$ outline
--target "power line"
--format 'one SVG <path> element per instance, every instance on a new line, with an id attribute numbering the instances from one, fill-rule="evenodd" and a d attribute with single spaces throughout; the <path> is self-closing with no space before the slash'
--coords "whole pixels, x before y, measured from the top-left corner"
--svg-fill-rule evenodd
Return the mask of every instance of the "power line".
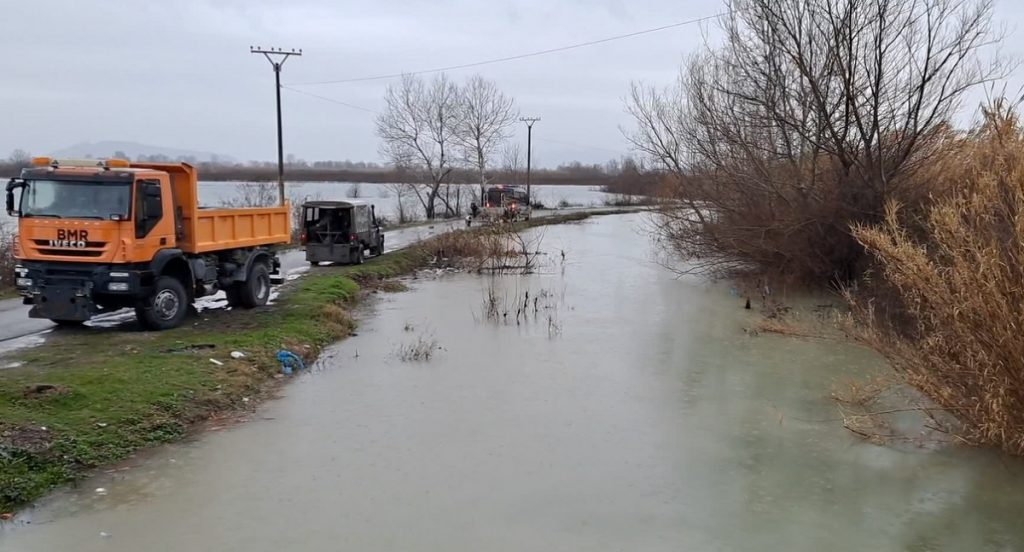
<path id="1" fill-rule="evenodd" d="M 517 60 L 587 47 L 648 34 L 710 20 L 729 14 L 721 11 L 720 13 L 629 33 L 553 48 L 498 58 L 450 66 L 421 70 L 354 78 L 331 80 L 289 83 L 293 86 L 336 84 L 391 79 L 400 77 L 404 75 L 414 75 L 441 72 Z"/>
<path id="2" fill-rule="evenodd" d="M 294 88 L 282 84 L 281 88 L 300 94 L 353 109 L 373 114 L 378 114 L 379 112 L 372 109 L 349 103 L 329 97 Z M 537 138 L 538 141 L 572 147 L 579 149 L 586 149 L 600 151 L 622 155 L 627 153 L 623 150 L 617 150 L 609 148 L 578 143 L 546 138 Z"/>
<path id="3" fill-rule="evenodd" d="M 350 108 L 374 114 L 379 113 L 372 109 L 371 109 L 348 103 L 328 97 L 312 93 L 285 85 L 281 85 L 281 88 L 297 93 L 340 105 Z"/>

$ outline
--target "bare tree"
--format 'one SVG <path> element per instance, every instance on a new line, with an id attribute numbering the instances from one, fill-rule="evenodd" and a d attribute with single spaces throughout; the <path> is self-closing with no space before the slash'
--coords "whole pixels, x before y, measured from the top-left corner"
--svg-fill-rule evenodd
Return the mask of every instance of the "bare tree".
<path id="1" fill-rule="evenodd" d="M 346 192 L 347 197 L 351 198 L 356 199 L 360 198 L 362 193 L 361 186 L 360 182 L 355 182 L 350 186 Z"/>
<path id="2" fill-rule="evenodd" d="M 518 185 L 524 180 L 524 164 L 523 155 L 519 144 L 514 142 L 510 142 L 505 144 L 502 150 L 502 169 L 508 179 L 510 184 Z"/>
<path id="3" fill-rule="evenodd" d="M 384 112 L 377 118 L 377 133 L 382 140 L 381 153 L 397 166 L 415 167 L 423 174 L 423 185 L 414 187 L 415 195 L 421 202 L 427 218 L 432 219 L 436 214 L 436 206 L 442 185 L 448 184 L 457 159 L 454 154 L 457 147 L 456 136 L 462 117 L 461 100 L 458 87 L 443 73 L 435 77 L 429 85 L 416 75 L 405 75 L 398 84 L 389 86 L 386 92 Z"/>
<path id="4" fill-rule="evenodd" d="M 501 144 L 508 139 L 511 127 L 515 124 L 518 114 L 514 100 L 500 91 L 494 82 L 486 79 L 479 75 L 475 75 L 462 87 L 463 114 L 458 135 L 459 144 L 466 162 L 474 167 L 478 175 L 481 197 L 488 182 L 486 172 L 489 163 Z"/>
<path id="5" fill-rule="evenodd" d="M 863 250 L 849 234 L 850 223 L 880 221 L 886 199 L 913 199 L 921 180 L 912 176 L 931 159 L 951 133 L 949 124 L 967 90 L 1001 76 L 1009 67 L 998 55 L 983 63 L 980 51 L 1001 38 L 992 25 L 992 0 L 733 0 L 723 22 L 724 44 L 692 57 L 676 85 L 662 91 L 636 84 L 627 103 L 638 127 L 630 136 L 634 146 L 675 177 L 677 194 L 688 208 L 664 213 L 662 231 L 681 252 L 711 266 L 728 266 L 737 261 L 775 267 L 815 279 L 850 279 L 862 268 Z"/>
<path id="6" fill-rule="evenodd" d="M 392 183 L 387 185 L 388 190 L 396 196 L 397 221 L 400 225 L 417 219 L 413 206 L 409 205 L 410 201 L 415 202 L 416 190 L 416 185 L 407 183 Z"/>
<path id="7" fill-rule="evenodd" d="M 31 160 L 31 154 L 25 150 L 19 149 L 14 149 L 8 158 L 8 163 L 17 167 L 27 166 Z"/>

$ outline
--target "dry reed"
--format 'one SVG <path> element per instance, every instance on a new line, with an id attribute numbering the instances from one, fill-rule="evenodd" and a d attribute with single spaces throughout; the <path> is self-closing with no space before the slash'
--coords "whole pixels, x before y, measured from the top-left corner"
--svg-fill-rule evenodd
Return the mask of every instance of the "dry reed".
<path id="1" fill-rule="evenodd" d="M 1024 134 L 1015 111 L 999 103 L 984 112 L 984 119 L 970 135 L 959 141 L 926 173 L 937 199 L 922 218 L 906 217 L 898 204 L 889 203 L 884 221 L 877 226 L 857 226 L 853 234 L 879 262 L 881 282 L 896 293 L 880 302 L 851 296 L 860 319 L 868 324 L 864 339 L 884 353 L 907 382 L 916 387 L 961 421 L 960 437 L 969 443 L 995 445 L 1012 454 L 1024 454 L 1024 293 Z"/>

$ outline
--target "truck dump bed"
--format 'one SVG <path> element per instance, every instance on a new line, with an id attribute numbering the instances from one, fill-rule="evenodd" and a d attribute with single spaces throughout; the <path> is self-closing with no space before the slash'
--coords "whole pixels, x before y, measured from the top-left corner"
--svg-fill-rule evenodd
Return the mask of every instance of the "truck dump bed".
<path id="1" fill-rule="evenodd" d="M 288 217 L 290 208 L 287 204 L 279 207 L 197 209 L 192 217 L 183 217 L 185 229 L 185 238 L 179 244 L 181 250 L 192 253 L 204 253 L 227 249 L 290 243 L 291 236 Z"/>
<path id="2" fill-rule="evenodd" d="M 272 245 L 289 243 L 291 239 L 289 220 L 290 207 L 287 203 L 283 206 L 248 208 L 199 208 L 198 203 L 198 184 L 196 169 L 186 163 L 132 163 L 132 167 L 150 169 L 167 172 L 170 176 L 175 208 L 181 212 L 182 234 L 177 246 L 186 253 L 207 253 L 230 249 Z"/>

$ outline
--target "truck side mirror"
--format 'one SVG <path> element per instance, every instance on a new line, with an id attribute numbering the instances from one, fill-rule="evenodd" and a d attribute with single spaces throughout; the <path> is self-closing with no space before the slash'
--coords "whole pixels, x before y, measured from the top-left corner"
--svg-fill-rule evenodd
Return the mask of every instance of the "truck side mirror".
<path id="1" fill-rule="evenodd" d="M 10 179 L 6 187 L 6 209 L 9 216 L 20 216 L 21 212 L 15 209 L 14 189 L 23 189 L 26 185 L 24 181 L 20 181 L 15 179 Z"/>

